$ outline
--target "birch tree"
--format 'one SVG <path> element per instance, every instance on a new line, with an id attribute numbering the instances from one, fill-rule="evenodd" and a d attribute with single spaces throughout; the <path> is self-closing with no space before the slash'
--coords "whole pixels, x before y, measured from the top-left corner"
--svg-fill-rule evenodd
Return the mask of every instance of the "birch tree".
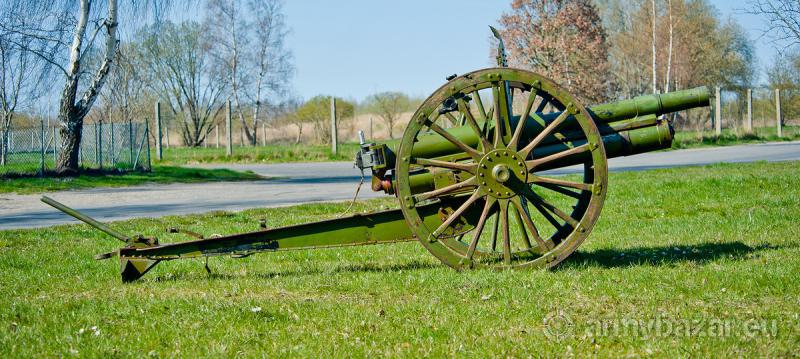
<path id="1" fill-rule="evenodd" d="M 260 115 L 263 114 L 263 106 L 268 103 L 264 96 L 272 95 L 274 104 L 285 93 L 292 72 L 291 55 L 284 47 L 284 39 L 287 33 L 282 12 L 282 2 L 278 0 L 208 0 L 207 20 L 213 53 L 224 71 L 230 86 L 234 112 L 241 124 L 248 142 L 253 145 L 257 144 L 257 130 L 261 121 Z M 245 113 L 248 107 L 253 108 L 248 119 Z"/>
<path id="2" fill-rule="evenodd" d="M 78 156 L 82 134 L 83 121 L 97 98 L 107 78 L 116 54 L 117 45 L 118 11 L 117 0 L 107 0 L 106 9 L 106 16 L 95 27 L 91 33 L 87 33 L 92 7 L 97 2 L 89 0 L 80 0 L 78 13 L 69 50 L 69 58 L 66 67 L 58 67 L 64 73 L 65 83 L 60 98 L 59 104 L 58 121 L 61 127 L 60 131 L 61 137 L 59 156 L 56 163 L 56 171 L 61 173 L 78 171 Z M 82 70 L 82 66 L 85 62 L 87 49 L 92 47 L 93 43 L 101 31 L 105 40 L 99 65 L 91 76 Z M 83 81 L 88 81 L 80 95 L 78 93 Z"/>
<path id="3" fill-rule="evenodd" d="M 651 45 L 652 51 L 652 67 L 652 93 L 658 93 L 657 78 L 657 51 L 656 36 L 657 38 L 656 23 L 657 18 L 656 11 L 656 0 L 651 0 L 652 13 L 651 18 L 651 22 L 652 26 L 651 29 L 652 41 Z"/>
<path id="4" fill-rule="evenodd" d="M 53 45 L 47 41 L 31 36 L 26 36 L 27 29 L 45 20 L 46 16 L 42 10 L 47 7 L 35 2 L 31 8 L 19 1 L 12 0 L 0 5 L 0 165 L 5 165 L 7 160 L 9 133 L 12 128 L 13 120 L 18 111 L 29 109 L 43 96 L 46 91 L 48 83 L 52 78 L 49 64 L 35 53 L 47 54 L 53 52 Z M 32 14 L 23 14 L 22 11 L 32 11 Z"/>
<path id="5" fill-rule="evenodd" d="M 668 36 L 668 51 L 666 71 L 664 89 L 665 94 L 670 91 L 671 72 L 672 68 L 673 52 L 674 28 L 672 12 L 672 0 L 667 0 L 668 14 L 668 23 L 669 27 Z"/>

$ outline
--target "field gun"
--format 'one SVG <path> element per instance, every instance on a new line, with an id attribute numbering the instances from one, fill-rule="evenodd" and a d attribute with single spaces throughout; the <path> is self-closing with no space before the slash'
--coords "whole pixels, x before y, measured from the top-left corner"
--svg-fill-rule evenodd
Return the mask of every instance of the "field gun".
<path id="1" fill-rule="evenodd" d="M 176 243 L 160 244 L 157 239 L 125 235 L 47 197 L 41 200 L 103 231 L 125 243 L 118 251 L 97 255 L 98 260 L 119 255 L 123 282 L 137 280 L 160 261 L 224 255 L 242 257 L 261 252 L 388 243 L 416 240 L 446 265 L 457 269 L 480 268 L 550 268 L 563 261 L 586 239 L 599 217 L 608 188 L 608 159 L 669 148 L 674 134 L 671 124 L 662 115 L 709 105 L 710 93 L 706 87 L 640 97 L 588 107 L 578 98 L 547 78 L 529 71 L 505 67 L 501 51 L 499 66 L 452 77 L 421 104 L 411 118 L 401 140 L 387 143 L 366 143 L 361 133 L 361 147 L 356 157 L 356 164 L 361 170 L 371 172 L 371 189 L 393 195 L 398 199 L 399 209 L 389 210 L 285 227 L 224 236 Z M 576 165 L 580 174 L 564 177 L 552 175 L 546 171 Z"/>

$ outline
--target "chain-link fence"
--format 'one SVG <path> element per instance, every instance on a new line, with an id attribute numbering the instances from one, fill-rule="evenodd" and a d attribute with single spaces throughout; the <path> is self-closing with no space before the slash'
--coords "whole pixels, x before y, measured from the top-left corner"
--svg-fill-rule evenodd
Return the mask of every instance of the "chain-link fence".
<path id="1" fill-rule="evenodd" d="M 150 155 L 148 137 L 148 127 L 145 122 L 107 123 L 98 123 L 84 124 L 79 152 L 79 166 L 88 169 L 150 170 Z M 22 175 L 45 175 L 50 171 L 55 170 L 55 164 L 60 154 L 61 135 L 58 128 L 40 122 L 38 126 L 24 125 L 13 126 L 6 131 L 0 130 L 0 177 Z"/>
<path id="2" fill-rule="evenodd" d="M 761 87 L 748 90 L 731 90 L 721 89 L 720 94 L 721 119 L 720 124 L 721 129 L 737 132 L 749 131 L 752 125 L 752 132 L 766 135 L 777 131 L 777 112 L 779 107 L 781 114 L 781 125 L 785 135 L 800 132 L 800 89 L 780 89 L 779 94 L 779 100 L 774 89 Z M 705 129 L 714 130 L 713 119 Z"/>

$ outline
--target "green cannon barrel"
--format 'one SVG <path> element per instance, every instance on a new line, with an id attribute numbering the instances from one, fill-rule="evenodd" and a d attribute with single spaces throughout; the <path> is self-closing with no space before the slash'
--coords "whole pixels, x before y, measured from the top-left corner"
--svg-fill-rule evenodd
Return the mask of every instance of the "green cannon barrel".
<path id="1" fill-rule="evenodd" d="M 674 132 L 668 121 L 657 119 L 655 115 L 651 115 L 632 121 L 620 121 L 601 128 L 602 138 L 607 158 L 612 158 L 633 155 L 667 148 L 671 146 Z M 576 132 L 574 136 L 568 136 L 564 142 L 546 144 L 535 149 L 532 154 L 532 158 L 541 158 L 585 144 L 587 140 Z M 427 171 L 422 171 L 409 177 L 413 193 L 419 193 L 433 190 L 436 186 L 436 175 Z M 567 167 L 584 163 L 588 158 L 589 154 L 586 152 L 566 157 L 544 165 L 538 168 L 544 170 Z"/>
<path id="2" fill-rule="evenodd" d="M 657 94 L 641 96 L 635 98 L 593 106 L 587 109 L 597 124 L 602 129 L 603 125 L 623 121 L 637 120 L 649 117 L 700 107 L 709 106 L 710 92 L 705 86 L 692 89 L 672 92 L 665 94 Z M 459 153 L 460 151 L 455 145 L 435 134 L 420 136 L 411 155 L 419 157 L 432 158 Z M 531 139 L 551 122 L 561 114 L 556 112 L 544 115 L 528 117 L 523 138 Z M 467 126 L 461 126 L 446 130 L 468 146 L 476 147 L 478 143 L 478 136 Z M 576 122 L 568 120 L 560 127 L 567 131 L 573 129 L 578 130 Z M 519 120 L 519 116 L 511 120 L 514 127 Z M 397 148 L 395 144 L 386 143 L 391 147 Z"/>
<path id="3" fill-rule="evenodd" d="M 626 100 L 599 105 L 591 107 L 588 110 L 597 123 L 606 123 L 650 114 L 659 115 L 700 107 L 708 106 L 710 102 L 710 92 L 706 86 L 691 89 L 661 94 L 645 95 Z"/>

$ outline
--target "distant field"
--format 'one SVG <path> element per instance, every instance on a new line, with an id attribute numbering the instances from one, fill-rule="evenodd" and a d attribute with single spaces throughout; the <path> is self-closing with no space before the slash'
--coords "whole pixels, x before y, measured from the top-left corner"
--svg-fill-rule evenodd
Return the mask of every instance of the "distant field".
<path id="1" fill-rule="evenodd" d="M 91 260 L 93 254 L 116 249 L 117 242 L 83 225 L 0 232 L 0 357 L 65 356 L 110 357 L 240 356 L 277 357 L 405 356 L 512 357 L 542 356 L 789 357 L 800 351 L 800 229 L 800 162 L 708 166 L 610 174 L 608 200 L 591 238 L 555 271 L 492 272 L 488 271 L 456 272 L 440 264 L 417 243 L 264 254 L 239 259 L 213 258 L 208 262 L 213 274 L 206 274 L 202 259 L 160 263 L 138 283 L 120 284 L 117 262 Z M 112 225 L 123 232 L 156 235 L 168 242 L 189 238 L 164 234 L 164 227 L 172 224 L 204 233 L 227 234 L 258 229 L 258 218 L 267 218 L 272 227 L 336 217 L 347 207 L 347 202 L 119 222 Z M 356 204 L 357 212 L 395 206 L 394 200 L 389 198 Z"/>

